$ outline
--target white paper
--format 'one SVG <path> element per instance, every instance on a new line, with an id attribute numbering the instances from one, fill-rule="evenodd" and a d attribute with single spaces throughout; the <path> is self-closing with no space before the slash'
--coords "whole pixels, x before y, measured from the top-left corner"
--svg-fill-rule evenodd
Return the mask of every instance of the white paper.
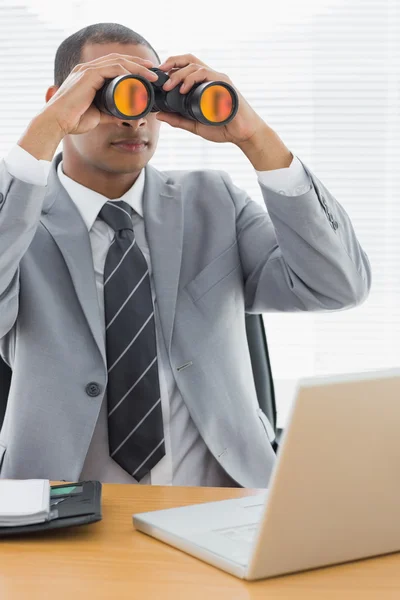
<path id="1" fill-rule="evenodd" d="M 37 479 L 29 479 L 27 480 L 0 480 L 0 526 L 13 526 L 24 525 L 43 522 L 48 520 L 50 512 L 50 484 L 49 480 Z"/>

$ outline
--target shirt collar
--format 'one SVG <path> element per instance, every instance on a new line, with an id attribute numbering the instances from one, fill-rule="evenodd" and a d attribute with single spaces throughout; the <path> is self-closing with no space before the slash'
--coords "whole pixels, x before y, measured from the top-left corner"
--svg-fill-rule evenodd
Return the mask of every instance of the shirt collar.
<path id="1" fill-rule="evenodd" d="M 90 231 L 102 207 L 110 199 L 103 195 L 75 181 L 63 173 L 62 167 L 63 161 L 60 162 L 57 168 L 57 173 L 61 183 L 77 207 L 89 231 Z M 143 194 L 145 179 L 145 169 L 143 168 L 132 186 L 119 199 L 113 199 L 113 201 L 118 201 L 122 200 L 129 204 L 142 218 L 143 216 Z"/>

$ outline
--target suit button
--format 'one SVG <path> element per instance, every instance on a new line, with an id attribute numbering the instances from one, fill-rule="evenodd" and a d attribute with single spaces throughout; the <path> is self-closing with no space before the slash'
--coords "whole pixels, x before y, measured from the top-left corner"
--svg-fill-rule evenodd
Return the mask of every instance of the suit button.
<path id="1" fill-rule="evenodd" d="M 100 386 L 96 382 L 92 382 L 88 384 L 87 383 L 86 389 L 85 387 L 86 392 L 89 396 L 94 397 L 99 395 L 101 390 Z"/>
<path id="2" fill-rule="evenodd" d="M 338 226 L 338 222 L 336 221 L 334 221 L 333 226 L 334 230 L 337 230 L 339 225 Z"/>

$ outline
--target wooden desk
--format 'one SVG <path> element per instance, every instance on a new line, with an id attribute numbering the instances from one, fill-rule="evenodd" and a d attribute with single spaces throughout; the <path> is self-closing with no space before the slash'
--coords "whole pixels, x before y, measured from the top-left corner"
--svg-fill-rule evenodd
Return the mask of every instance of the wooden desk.
<path id="1" fill-rule="evenodd" d="M 373 559 L 258 582 L 245 582 L 163 543 L 134 530 L 132 522 L 132 513 L 255 494 L 260 490 L 216 488 L 190 488 L 103 484 L 103 520 L 99 523 L 21 538 L 0 539 L 0 600 L 82 600 L 129 600 L 200 600 L 306 599 L 331 600 L 335 599 L 392 600 L 400 598 L 400 554 Z"/>

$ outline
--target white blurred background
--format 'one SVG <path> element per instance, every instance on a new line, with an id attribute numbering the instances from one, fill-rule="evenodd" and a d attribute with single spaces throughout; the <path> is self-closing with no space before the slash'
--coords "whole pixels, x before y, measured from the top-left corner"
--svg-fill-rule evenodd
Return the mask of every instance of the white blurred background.
<path id="1" fill-rule="evenodd" d="M 328 314 L 265 314 L 265 320 L 278 405 L 278 425 L 284 425 L 293 396 L 294 386 L 297 378 L 397 366 L 400 362 L 400 185 L 400 34 L 400 3 L 396 0 L 312 0 L 246 1 L 237 12 L 232 5 L 212 0 L 191 3 L 187 0 L 128 2 L 29 0 L 0 0 L 0 156 L 4 156 L 19 137 L 31 119 L 42 107 L 46 90 L 53 82 L 54 53 L 63 39 L 84 26 L 98 22 L 119 22 L 140 33 L 154 46 L 162 60 L 173 54 L 192 53 L 218 71 L 225 72 L 262 117 L 280 136 L 289 148 L 311 168 L 346 209 L 372 265 L 373 283 L 369 299 L 361 306 L 351 310 Z M 236 184 L 245 189 L 257 201 L 261 202 L 261 192 L 252 166 L 235 146 L 224 144 L 213 144 L 163 123 L 158 148 L 151 162 L 158 169 L 216 168 L 228 171 Z"/>

